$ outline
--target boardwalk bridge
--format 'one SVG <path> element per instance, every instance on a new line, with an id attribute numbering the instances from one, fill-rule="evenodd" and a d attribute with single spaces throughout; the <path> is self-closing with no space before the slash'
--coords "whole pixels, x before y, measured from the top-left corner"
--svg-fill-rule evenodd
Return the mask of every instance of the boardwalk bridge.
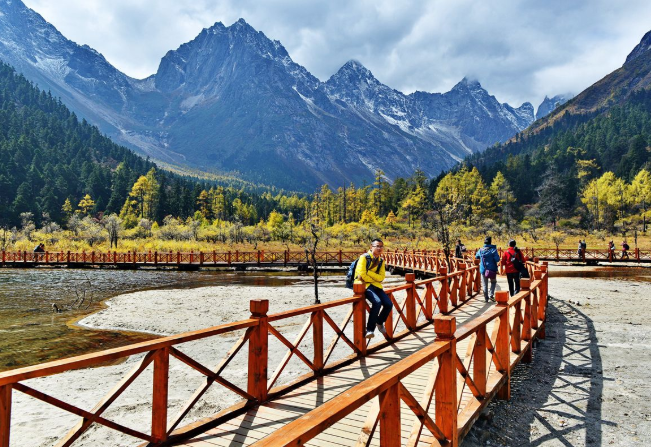
<path id="1" fill-rule="evenodd" d="M 0 267 L 62 266 L 78 268 L 83 267 L 111 267 L 123 269 L 153 268 L 175 268 L 185 270 L 197 270 L 203 268 L 233 268 L 237 269 L 290 267 L 307 268 L 311 263 L 311 254 L 307 251 L 268 251 L 262 250 L 248 251 L 202 252 L 113 252 L 49 252 L 37 253 L 25 251 L 0 252 Z M 586 264 L 631 262 L 636 263 L 651 263 L 651 250 L 635 248 L 624 254 L 620 251 L 613 251 L 606 249 L 591 249 L 579 254 L 576 249 L 564 248 L 523 248 L 522 252 L 530 259 L 537 259 L 541 261 L 556 261 L 577 262 Z M 401 271 L 416 271 L 420 274 L 435 271 L 429 263 L 432 258 L 440 259 L 444 257 L 441 250 L 404 250 L 392 252 L 397 262 L 389 262 L 388 265 Z M 338 267 L 346 267 L 359 256 L 359 251 L 320 251 L 315 254 L 316 261 L 319 266 Z"/>
<path id="2" fill-rule="evenodd" d="M 269 313 L 269 300 L 251 300 L 249 319 L 118 348 L 0 373 L 0 447 L 10 447 L 13 394 L 21 393 L 79 417 L 79 422 L 57 441 L 57 446 L 71 446 L 93 426 L 98 424 L 148 446 L 190 445 L 195 446 L 367 446 L 418 446 L 457 445 L 492 398 L 509 399 L 512 370 L 521 362 L 531 362 L 533 340 L 544 338 L 548 288 L 547 263 L 528 262 L 531 279 L 522 280 L 522 290 L 513 297 L 501 291 L 496 294 L 497 304 L 485 303 L 480 294 L 481 277 L 476 263 L 454 258 L 449 265 L 435 254 L 390 253 L 386 254 L 387 265 L 394 269 L 419 272 L 420 281 L 413 272 L 405 275 L 406 283 L 385 289 L 395 305 L 386 325 L 387 336 L 381 340 L 364 338 L 368 307 L 361 288 L 355 287 L 352 297 L 279 313 Z M 62 380 L 71 380 L 65 372 L 96 366 L 133 356 L 139 360 L 103 399 L 92 406 L 65 401 L 40 388 L 39 378 L 56 375 Z M 136 380 L 151 380 L 150 416 L 136 424 L 124 422 L 111 414 L 111 407 Z M 200 385 L 184 404 L 172 405 L 170 396 L 179 384 L 170 378 L 170 365 L 181 364 L 203 377 Z M 192 420 L 189 416 L 211 387 L 222 387 L 238 398 L 211 417 Z M 224 349 L 211 368 L 182 350 L 190 342 L 215 342 L 240 333 L 233 345 Z M 243 356 L 246 374 L 226 374 L 237 356 Z M 286 374 L 290 360 L 300 363 L 307 371 L 298 377 Z M 269 347 L 273 342 L 285 348 L 285 355 L 275 355 Z M 287 330 L 296 319 L 304 321 L 301 329 Z"/>

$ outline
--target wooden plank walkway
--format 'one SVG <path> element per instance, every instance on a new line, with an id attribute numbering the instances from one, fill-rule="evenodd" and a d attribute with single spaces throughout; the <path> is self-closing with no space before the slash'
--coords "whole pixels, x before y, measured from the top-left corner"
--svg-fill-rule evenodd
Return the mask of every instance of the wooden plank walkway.
<path id="1" fill-rule="evenodd" d="M 433 325 L 429 325 L 419 331 L 411 334 L 393 344 L 386 347 L 330 374 L 315 380 L 277 399 L 251 409 L 244 414 L 179 444 L 198 447 L 231 446 L 247 446 L 259 441 L 280 428 L 311 411 L 393 364 L 432 343 L 435 337 Z M 376 419 L 378 409 L 377 401 L 375 400 L 364 405 L 305 444 L 309 446 L 355 446 L 365 431 L 372 430 Z M 449 315 L 456 317 L 458 326 L 477 317 L 493 307 L 495 303 L 484 303 L 483 294 L 479 294 Z M 404 384 L 414 396 L 422 395 L 430 377 L 431 366 L 409 376 Z M 457 343 L 457 352 L 468 368 L 472 367 L 470 357 L 474 340 L 471 336 Z M 409 415 L 401 420 L 403 440 L 408 439 L 416 416 L 409 412 L 403 412 Z M 463 386 L 463 379 L 458 376 L 458 389 L 462 392 L 460 409 L 473 396 L 468 388 Z M 418 446 L 432 445 L 434 438 L 422 436 Z M 506 289 L 505 278 L 500 278 L 500 287 Z M 376 436 L 368 445 L 380 445 Z M 489 335 L 492 331 L 494 325 L 492 321 L 487 328 Z"/>

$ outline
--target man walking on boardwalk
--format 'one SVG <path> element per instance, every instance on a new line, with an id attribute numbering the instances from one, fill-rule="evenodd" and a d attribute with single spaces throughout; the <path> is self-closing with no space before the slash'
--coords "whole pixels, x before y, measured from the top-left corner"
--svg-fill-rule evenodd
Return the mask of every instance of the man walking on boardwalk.
<path id="1" fill-rule="evenodd" d="M 522 271 L 525 267 L 527 260 L 526 256 L 517 248 L 515 240 L 509 240 L 509 248 L 502 254 L 501 262 L 505 269 L 510 295 L 513 296 L 520 292 L 520 276 Z"/>
<path id="2" fill-rule="evenodd" d="M 393 305 L 392 301 L 384 291 L 382 283 L 385 278 L 385 264 L 383 260 L 380 256 L 384 247 L 381 239 L 374 239 L 371 243 L 370 250 L 359 257 L 355 271 L 355 283 L 366 285 L 365 297 L 371 305 L 366 331 L 366 338 L 372 338 L 376 327 L 381 334 L 387 335 L 384 325 L 392 309 Z"/>
<path id="3" fill-rule="evenodd" d="M 492 238 L 487 236 L 484 242 L 484 246 L 476 252 L 476 258 L 480 260 L 480 273 L 482 277 L 485 302 L 491 301 L 495 301 L 494 295 L 497 281 L 496 277 L 498 270 L 498 263 L 501 261 L 496 246 L 492 244 Z M 490 281 L 490 292 L 489 289 L 489 279 Z"/>

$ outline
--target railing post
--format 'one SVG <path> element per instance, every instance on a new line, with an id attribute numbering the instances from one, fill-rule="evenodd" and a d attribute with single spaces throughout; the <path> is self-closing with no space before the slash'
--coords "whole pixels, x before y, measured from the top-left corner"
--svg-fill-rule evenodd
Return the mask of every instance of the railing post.
<path id="1" fill-rule="evenodd" d="M 343 265 L 342 250 L 340 249 L 338 253 L 338 261 L 340 268 Z"/>
<path id="2" fill-rule="evenodd" d="M 456 339 L 454 335 L 456 328 L 456 317 L 438 315 L 435 318 L 435 325 L 436 339 L 439 341 L 447 341 L 450 348 L 438 357 L 439 365 L 439 376 L 435 386 L 435 419 L 436 424 L 450 442 L 450 447 L 458 447 L 457 400 L 457 383 L 456 370 L 454 361 L 456 357 Z"/>
<path id="3" fill-rule="evenodd" d="M 286 250 L 284 252 L 284 266 L 286 267 L 288 263 L 289 257 L 289 252 L 290 251 Z"/>
<path id="4" fill-rule="evenodd" d="M 154 253 L 154 265 L 157 265 L 158 263 L 158 253 L 156 250 Z"/>
<path id="5" fill-rule="evenodd" d="M 134 249 L 133 254 L 133 263 L 134 267 L 136 266 L 137 262 L 137 253 Z"/>
<path id="6" fill-rule="evenodd" d="M 439 267 L 439 276 L 442 277 L 441 282 L 441 288 L 439 294 L 439 298 L 438 303 L 439 311 L 444 314 L 448 313 L 449 309 L 448 304 L 449 289 L 448 285 L 447 268 L 445 267 Z"/>
<path id="7" fill-rule="evenodd" d="M 324 345 L 323 340 L 323 310 L 318 310 L 312 314 L 311 319 L 312 319 L 313 337 L 314 353 L 313 362 L 315 373 L 321 372 L 324 366 L 324 355 L 323 349 Z"/>
<path id="8" fill-rule="evenodd" d="M 229 267 L 231 264 L 231 251 L 229 250 L 227 254 L 227 261 Z"/>
<path id="9" fill-rule="evenodd" d="M 415 281 L 415 273 L 405 273 L 405 280 L 411 286 L 406 290 L 407 294 L 405 305 L 407 325 L 410 331 L 414 331 L 416 328 L 416 304 L 415 293 L 416 293 L 414 281 Z"/>
<path id="10" fill-rule="evenodd" d="M 354 284 L 353 286 L 354 296 L 360 298 L 353 305 L 354 343 L 359 352 L 359 355 L 366 356 L 367 346 L 365 335 L 366 329 L 366 311 L 365 292 L 366 288 L 364 284 Z"/>
<path id="11" fill-rule="evenodd" d="M 380 411 L 379 417 L 380 429 L 380 447 L 386 447 L 397 446 L 401 445 L 400 399 L 399 388 L 399 382 L 379 395 Z"/>
<path id="12" fill-rule="evenodd" d="M 543 262 L 541 266 L 541 272 L 543 276 L 543 303 L 545 307 L 545 314 L 546 312 L 546 308 L 548 300 L 548 264 L 547 262 Z"/>
<path id="13" fill-rule="evenodd" d="M 5 264 L 6 260 L 6 254 L 5 250 L 2 250 L 2 264 Z"/>
<path id="14" fill-rule="evenodd" d="M 257 252 L 257 265 L 260 266 L 261 260 L 261 252 L 259 249 Z"/>
<path id="15" fill-rule="evenodd" d="M 473 380 L 478 392 L 482 398 L 486 395 L 486 384 L 487 380 L 486 373 L 486 325 L 482 324 L 478 329 L 476 333 L 474 349 L 473 350 Z"/>
<path id="16" fill-rule="evenodd" d="M 531 340 L 532 326 L 531 328 L 532 316 L 531 303 L 532 301 L 530 289 L 530 279 L 521 279 L 521 290 L 527 293 L 525 300 L 525 310 L 522 331 L 522 340 L 526 341 L 528 345 L 522 360 L 525 363 L 530 363 L 532 360 L 532 345 Z"/>
<path id="17" fill-rule="evenodd" d="M 509 294 L 507 291 L 495 291 L 496 307 L 504 308 L 504 312 L 499 316 L 499 329 L 495 347 L 496 355 L 501 366 L 498 371 L 507 377 L 504 385 L 498 391 L 497 395 L 498 399 L 506 400 L 510 400 L 510 351 L 509 347 L 510 319 L 510 310 L 508 306 Z"/>
<path id="18" fill-rule="evenodd" d="M 167 436 L 167 421 L 168 399 L 169 363 L 169 347 L 165 347 L 158 350 L 154 359 L 153 395 L 152 404 L 152 427 L 151 432 L 152 436 L 156 442 L 161 442 L 166 440 Z"/>
<path id="19" fill-rule="evenodd" d="M 10 445 L 11 410 L 12 398 L 12 385 L 5 385 L 0 387 L 0 447 L 9 447 Z"/>
<path id="20" fill-rule="evenodd" d="M 67 254 L 67 264 L 70 264 L 70 252 L 68 249 Z"/>
<path id="21" fill-rule="evenodd" d="M 433 321 L 434 309 L 433 301 L 434 293 L 434 286 L 432 282 L 428 282 L 426 285 L 426 292 L 424 300 L 426 318 L 431 322 Z"/>
<path id="22" fill-rule="evenodd" d="M 459 286 L 459 290 L 458 297 L 461 302 L 465 301 L 466 297 L 467 289 L 466 266 L 465 262 L 458 262 L 457 266 L 457 270 L 461 272 L 461 278 Z"/>
<path id="23" fill-rule="evenodd" d="M 248 388 L 247 392 L 260 402 L 266 401 L 267 397 L 267 380 L 268 358 L 268 319 L 267 314 L 269 307 L 269 300 L 250 300 L 251 319 L 258 319 L 258 325 L 253 328 L 249 340 L 248 375 Z"/>
<path id="24" fill-rule="evenodd" d="M 204 264 L 204 254 L 201 250 L 199 253 L 199 264 L 202 265 Z"/>
<path id="25" fill-rule="evenodd" d="M 180 253 L 178 250 L 176 255 L 177 259 L 176 261 L 177 265 L 180 265 L 180 259 L 181 261 Z"/>
<path id="26" fill-rule="evenodd" d="M 546 308 L 546 297 L 545 284 L 543 280 L 543 276 L 544 272 L 542 270 L 535 271 L 535 279 L 540 281 L 538 288 L 537 299 L 538 297 L 537 308 L 537 326 L 539 329 L 537 335 L 537 339 L 545 339 L 545 330 Z M 541 270 L 544 267 L 546 271 L 546 266 L 541 266 Z"/>
<path id="27" fill-rule="evenodd" d="M 48 264 L 49 264 L 49 252 L 46 251 L 45 254 L 45 263 Z"/>

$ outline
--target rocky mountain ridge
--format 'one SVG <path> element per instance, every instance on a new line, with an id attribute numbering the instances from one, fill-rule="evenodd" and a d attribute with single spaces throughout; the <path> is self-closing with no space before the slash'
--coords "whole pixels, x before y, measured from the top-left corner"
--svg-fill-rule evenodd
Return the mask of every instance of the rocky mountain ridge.
<path id="1" fill-rule="evenodd" d="M 375 169 L 383 169 L 388 179 L 410 175 L 419 168 L 432 177 L 469 154 L 506 140 L 532 123 L 535 109 L 528 102 L 517 108 L 500 103 L 475 81 L 464 79 L 448 93 L 417 92 L 406 95 L 381 83 L 358 61 L 350 61 L 324 83 L 294 62 L 280 42 L 271 40 L 241 19 L 229 27 L 219 23 L 201 31 L 196 38 L 163 56 L 156 74 L 142 80 L 133 79 L 117 70 L 99 52 L 70 41 L 19 0 L 0 0 L 0 59 L 12 65 L 41 88 L 52 92 L 75 112 L 97 126 L 111 138 L 157 160 L 211 172 L 230 173 L 248 180 L 286 188 L 310 191 L 324 182 L 336 186 L 352 181 L 358 183 L 372 179 Z"/>

